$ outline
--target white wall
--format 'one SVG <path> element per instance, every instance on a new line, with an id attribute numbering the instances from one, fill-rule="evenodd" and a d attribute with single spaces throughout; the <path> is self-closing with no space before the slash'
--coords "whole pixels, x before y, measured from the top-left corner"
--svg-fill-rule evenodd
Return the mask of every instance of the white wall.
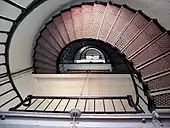
<path id="1" fill-rule="evenodd" d="M 99 96 L 122 96 L 131 95 L 135 96 L 135 92 L 134 89 L 130 75 L 110 74 L 51 74 L 47 75 L 39 74 L 40 75 L 36 74 L 34 76 L 36 79 L 36 86 L 34 94 L 39 95 L 49 95 L 56 96 L 54 95 L 63 96 L 79 96 L 82 90 L 84 84 L 84 86 L 83 93 L 81 94 L 88 96 L 88 95 Z"/>

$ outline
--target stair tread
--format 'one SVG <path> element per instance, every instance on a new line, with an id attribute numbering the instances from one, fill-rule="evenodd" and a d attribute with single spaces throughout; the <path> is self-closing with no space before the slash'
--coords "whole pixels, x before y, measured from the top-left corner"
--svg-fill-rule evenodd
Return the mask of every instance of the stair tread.
<path id="1" fill-rule="evenodd" d="M 116 43 L 116 47 L 120 49 L 122 49 L 124 45 L 128 43 L 134 35 L 140 31 L 149 21 L 148 21 L 142 16 L 138 13 L 137 14 L 127 28 L 123 34 L 121 35 Z"/>
<path id="2" fill-rule="evenodd" d="M 166 74 L 166 75 L 161 76 L 157 78 L 150 80 L 147 81 L 150 92 L 152 90 L 155 90 L 169 87 L 170 85 L 170 74 Z"/>
<path id="3" fill-rule="evenodd" d="M 46 42 L 49 42 L 45 40 L 43 36 L 41 36 L 41 37 L 38 41 L 38 45 L 40 45 L 46 49 L 46 50 L 51 52 L 52 54 L 57 56 L 58 54 L 58 52 L 48 43 Z"/>
<path id="4" fill-rule="evenodd" d="M 116 38 L 121 31 L 130 20 L 133 16 L 134 14 L 135 16 L 134 12 L 133 12 L 130 10 L 126 8 L 122 7 L 122 9 L 119 16 L 118 16 L 116 21 L 115 22 L 114 26 L 112 28 L 112 30 L 111 30 L 109 35 L 107 39 L 107 42 L 111 43 L 113 46 L 116 42 Z"/>
<path id="5" fill-rule="evenodd" d="M 162 34 L 161 30 L 156 26 L 154 22 L 151 22 L 148 27 L 145 27 L 147 28 L 143 30 L 135 39 L 136 40 L 133 40 L 129 46 L 125 49 L 124 48 L 124 52 L 128 57 L 133 54 L 136 50 L 145 45 L 156 37 L 160 35 L 161 34 Z"/>
<path id="6" fill-rule="evenodd" d="M 83 19 L 82 15 L 83 17 L 82 12 L 82 7 L 75 7 L 71 9 L 72 16 L 74 29 L 75 34 L 76 38 L 77 39 L 81 39 L 82 38 L 82 34 L 83 30 L 82 31 L 83 27 L 82 23 Z"/>
<path id="7" fill-rule="evenodd" d="M 50 63 L 53 64 L 57 63 L 55 62 L 57 61 L 53 59 L 48 57 L 49 56 L 46 56 L 38 52 L 38 54 L 37 52 L 34 58 L 36 60 L 37 60 Z M 40 58 L 40 56 L 41 56 L 41 57 Z"/>
<path id="8" fill-rule="evenodd" d="M 55 19 L 54 17 L 54 22 L 57 28 L 61 35 L 63 40 L 64 40 L 65 44 L 69 43 L 70 41 L 66 28 L 62 17 L 60 14 L 59 17 L 58 15 Z"/>
<path id="9" fill-rule="evenodd" d="M 89 38 L 91 34 L 92 20 L 93 5 L 82 5 L 82 9 L 83 21 L 82 20 L 83 28 L 82 37 L 85 38 Z"/>
<path id="10" fill-rule="evenodd" d="M 143 76 L 146 77 L 157 73 L 165 71 L 169 69 L 170 69 L 170 52 L 165 55 L 161 57 L 157 60 L 153 61 L 152 63 L 148 64 L 143 67 L 142 67 L 139 69 Z"/>
<path id="11" fill-rule="evenodd" d="M 166 94 L 162 94 L 154 96 L 153 95 L 154 101 L 155 103 L 157 108 L 160 107 L 167 107 L 165 106 L 170 107 L 170 93 L 164 93 Z"/>
<path id="12" fill-rule="evenodd" d="M 101 4 L 94 4 L 92 16 L 92 25 L 91 32 L 92 30 L 91 35 L 92 33 L 91 38 L 96 38 L 99 32 L 101 24 L 102 24 L 105 11 L 106 7 L 105 5 Z"/>
<path id="13" fill-rule="evenodd" d="M 158 56 L 170 50 L 170 37 L 166 32 L 166 34 L 155 42 L 154 41 L 149 45 L 135 57 L 132 60 L 136 66 L 137 65 L 138 65 Z"/>
<path id="14" fill-rule="evenodd" d="M 35 61 L 35 66 L 38 67 L 43 67 L 49 69 L 47 68 L 54 69 L 57 67 L 55 65 L 49 64 L 49 63 L 36 60 Z"/>
<path id="15" fill-rule="evenodd" d="M 38 52 L 35 58 L 35 60 L 38 60 L 43 62 L 48 63 L 55 65 L 56 63 L 56 59 L 53 59 L 47 56 L 43 55 L 43 54 Z M 37 57 L 41 56 L 40 58 Z M 39 56 L 37 56 L 37 55 L 38 55 Z"/>
<path id="16" fill-rule="evenodd" d="M 100 30 L 99 35 L 98 33 L 98 38 L 102 40 L 106 40 L 106 37 L 108 33 L 110 28 L 111 28 L 112 24 L 114 21 L 116 17 L 116 16 L 118 13 L 120 9 L 120 8 L 113 5 L 107 4 L 106 13 L 103 20 L 103 23 Z"/>
<path id="17" fill-rule="evenodd" d="M 47 26 L 48 31 L 50 32 L 57 41 L 61 48 L 63 48 L 65 45 L 64 40 L 61 35 L 58 29 L 55 24 L 56 23 L 51 22 L 53 23 L 51 23 L 48 25 Z"/>
<path id="18" fill-rule="evenodd" d="M 41 53 L 36 53 L 34 59 L 37 60 L 43 61 L 46 62 L 53 64 L 57 63 L 56 62 L 56 60 L 52 60 L 52 59 L 42 55 Z"/>
<path id="19" fill-rule="evenodd" d="M 36 48 L 35 52 L 38 52 L 44 55 L 45 56 L 50 58 L 53 59 L 53 60 L 57 58 L 58 57 L 54 55 L 49 51 L 48 51 L 39 45 L 36 47 Z M 35 53 L 35 54 L 36 54 L 37 53 Z"/>
<path id="20" fill-rule="evenodd" d="M 66 27 L 66 29 L 68 33 L 68 35 L 70 39 L 70 41 L 72 41 L 76 39 L 73 25 L 73 21 L 71 11 L 68 11 L 61 13 L 64 23 Z"/>
<path id="21" fill-rule="evenodd" d="M 61 48 L 57 41 L 58 40 L 54 40 L 56 39 L 51 35 L 49 31 L 45 30 L 42 32 L 42 36 L 45 38 L 55 51 L 59 53 L 61 50 Z"/>

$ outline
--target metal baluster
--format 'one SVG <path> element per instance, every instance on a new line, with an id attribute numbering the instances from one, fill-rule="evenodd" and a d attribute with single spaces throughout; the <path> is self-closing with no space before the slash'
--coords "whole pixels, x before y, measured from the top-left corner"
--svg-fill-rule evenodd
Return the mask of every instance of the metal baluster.
<path id="1" fill-rule="evenodd" d="M 46 99 L 43 99 L 45 100 L 42 100 L 34 110 L 35 112 L 36 110 Z"/>
<path id="2" fill-rule="evenodd" d="M 0 97 L 14 90 L 12 89 L 9 90 L 1 94 L 0 93 Z"/>
<path id="3" fill-rule="evenodd" d="M 103 100 L 103 104 L 104 112 L 106 112 L 105 103 L 104 98 Z"/>
<path id="4" fill-rule="evenodd" d="M 52 99 L 49 104 L 48 104 L 44 110 L 45 112 L 46 110 L 51 104 L 54 100 L 55 99 Z"/>
<path id="5" fill-rule="evenodd" d="M 87 98 L 85 101 L 84 112 L 85 112 L 87 104 Z"/>
<path id="6" fill-rule="evenodd" d="M 95 98 L 94 100 L 94 114 L 95 112 Z"/>
<path id="7" fill-rule="evenodd" d="M 70 101 L 70 99 L 69 99 L 64 109 L 64 112 L 68 106 L 68 105 Z"/>
<path id="8" fill-rule="evenodd" d="M 75 106 L 76 109 L 78 104 L 79 99 L 77 99 Z"/>
<path id="9" fill-rule="evenodd" d="M 126 109 L 121 99 L 120 100 L 120 101 L 122 105 L 125 112 L 126 112 Z"/>
<path id="10" fill-rule="evenodd" d="M 0 108 L 4 106 L 18 97 L 19 96 L 16 96 L 6 102 L 0 106 Z"/>
<path id="11" fill-rule="evenodd" d="M 114 109 L 114 112 L 116 112 L 116 110 L 113 99 L 111 99 L 112 105 Z"/>
<path id="12" fill-rule="evenodd" d="M 56 110 L 60 104 L 62 100 L 61 98 L 55 109 L 54 110 L 55 112 Z"/>

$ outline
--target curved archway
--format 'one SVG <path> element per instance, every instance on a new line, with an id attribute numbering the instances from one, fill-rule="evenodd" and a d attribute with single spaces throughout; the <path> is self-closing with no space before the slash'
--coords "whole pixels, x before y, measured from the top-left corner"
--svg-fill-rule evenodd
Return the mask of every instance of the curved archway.
<path id="1" fill-rule="evenodd" d="M 101 53 L 105 59 L 106 64 L 110 64 L 112 68 L 112 69 L 108 71 L 108 73 L 119 74 L 125 74 L 129 73 L 129 71 L 122 60 L 120 56 L 120 51 L 115 47 L 114 47 L 108 43 L 104 42 L 100 40 L 90 39 L 84 39 L 86 38 L 82 39 L 76 40 L 66 45 L 61 51 L 58 56 L 57 61 L 57 73 L 61 72 L 59 70 L 59 65 L 62 64 L 75 64 L 75 58 L 79 51 L 85 47 L 85 48 L 88 47 L 90 48 L 91 47 L 98 49 Z M 101 72 L 100 71 L 100 67 L 98 70 L 99 72 L 97 73 L 103 73 Z M 102 62 L 100 63 L 99 61 L 97 63 L 99 64 L 104 63 Z M 88 64 L 87 61 L 86 63 Z M 93 62 L 88 62 L 91 63 Z M 134 70 L 133 72 L 135 72 Z M 97 69 L 96 70 L 97 72 Z"/>

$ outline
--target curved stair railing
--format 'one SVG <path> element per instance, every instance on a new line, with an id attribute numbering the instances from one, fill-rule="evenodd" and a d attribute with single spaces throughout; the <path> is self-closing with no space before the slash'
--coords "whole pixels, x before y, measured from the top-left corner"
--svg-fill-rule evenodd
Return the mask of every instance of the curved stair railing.
<path id="1" fill-rule="evenodd" d="M 110 27 L 109 33 L 105 33 L 101 26 L 99 29 L 101 32 L 97 34 L 95 33 L 91 33 L 95 36 L 99 37 L 105 41 L 112 42 L 116 43 L 114 45 L 127 55 L 128 60 L 132 60 L 135 66 L 138 71 L 137 75 L 132 74 L 132 79 L 138 89 L 143 91 L 145 95 L 146 95 L 148 99 L 148 104 L 140 95 L 139 97 L 149 108 L 150 112 L 154 110 L 153 98 L 156 108 L 169 108 L 169 100 L 170 96 L 169 89 L 169 84 L 168 80 L 169 76 L 169 66 L 167 62 L 169 55 L 169 45 L 166 44 L 169 43 L 169 32 L 164 29 L 156 20 L 151 19 L 144 14 L 140 11 L 136 11 L 125 5 L 123 6 L 111 3 L 107 4 L 108 3 L 101 3 L 107 6 L 112 4 L 120 8 L 117 12 L 115 19 L 110 19 L 114 24 L 109 24 L 111 28 Z M 25 8 L 14 2 L 9 0 L 2 0 L 5 2 L 21 10 L 21 12 L 17 18 L 18 19 L 12 19 L 5 16 L 0 16 L 0 19 L 13 23 L 9 31 L 0 30 L 0 34 L 7 36 L 7 40 L 0 41 L 0 46 L 3 46 L 5 50 L 0 55 L 2 57 L 4 57 L 4 61 L 0 65 L 6 68 L 6 72 L 0 73 L 0 78 L 3 82 L 0 83 L 0 87 L 8 85 L 12 87 L 11 89 L 4 92 L 0 95 L 0 97 L 5 95 L 13 91 L 15 92 L 15 96 L 12 98 L 0 104 L 0 108 L 11 102 L 17 98 L 18 98 L 21 104 L 24 101 L 14 84 L 9 65 L 9 51 L 11 40 L 16 30 L 22 21 L 37 7 L 43 3 L 48 0 L 35 0 Z M 112 32 L 115 28 L 114 26 L 118 25 L 120 15 L 124 15 L 123 14 L 125 10 L 129 10 L 133 12 L 133 16 L 129 11 L 129 20 L 124 28 L 120 28 L 119 32 L 116 39 L 115 37 L 113 42 L 112 37 L 116 36 Z M 133 27 L 132 22 L 136 23 L 138 19 L 135 18 L 142 16 L 147 19 L 140 18 L 144 21 L 137 28 L 136 33 L 131 32 L 131 30 Z M 78 24 L 75 18 L 73 21 L 75 21 L 75 31 L 76 31 L 75 35 L 69 35 L 68 39 L 74 40 L 74 38 L 80 38 L 82 35 L 78 33 L 76 23 Z M 157 52 L 149 54 L 147 53 L 157 47 L 161 41 L 163 48 L 162 50 L 158 50 Z M 140 40 L 145 41 L 147 44 L 141 45 L 136 51 L 136 42 L 140 42 Z M 152 38 L 146 39 L 142 39 L 144 32 L 148 33 Z M 107 28 L 107 22 L 103 17 L 103 26 Z M 142 87 L 136 84 L 135 80 L 140 80 L 138 81 L 142 83 Z M 87 38 L 91 32 L 85 31 Z M 156 25 L 159 29 L 153 29 L 151 28 Z M 90 5 L 96 4 L 100 4 L 100 1 L 96 3 L 90 3 Z M 125 37 L 128 42 L 122 42 Z M 64 42 L 68 42 L 66 38 L 64 38 Z M 159 64 L 165 62 L 165 65 L 161 65 Z M 150 70 L 153 71 L 151 75 L 149 72 Z M 105 16 L 110 16 L 106 13 L 105 11 Z M 132 36 L 127 36 L 130 32 Z M 94 29 L 99 26 L 93 26 Z M 155 69 L 151 67 L 160 67 Z M 152 31 L 156 31 L 156 33 L 152 33 Z M 79 9 L 80 6 L 75 6 Z M 86 29 L 90 26 L 85 26 Z M 4 82 L 3 80 L 7 78 Z M 148 90 L 147 83 L 149 87 Z M 61 46 L 64 44 L 60 44 Z M 159 83 L 157 87 L 157 83 Z M 74 9 L 71 10 L 74 11 Z"/>
<path id="2" fill-rule="evenodd" d="M 7 87 L 5 88 L 10 88 L 10 90 L 6 90 L 0 94 L 0 98 L 1 97 L 10 93 L 13 92 L 13 97 L 10 99 L 1 103 L 0 104 L 0 108 L 1 108 L 13 101 L 13 100 L 18 99 L 20 100 L 14 104 L 17 104 L 23 101 L 23 99 L 16 87 L 13 81 L 12 75 L 13 73 L 11 73 L 9 63 L 9 50 L 11 41 L 14 34 L 19 25 L 25 18 L 30 13 L 37 7 L 46 1 L 47 0 L 36 0 L 29 4 L 26 8 L 21 6 L 18 4 L 12 1 L 8 0 L 2 0 L 5 2 L 8 4 L 9 4 L 20 10 L 20 13 L 16 19 L 12 19 L 8 17 L 0 15 L 0 19 L 8 22 L 12 23 L 12 25 L 9 29 L 9 31 L 6 31 L 0 30 L 0 34 L 2 34 L 6 36 L 6 39 L 2 41 L 3 40 L 0 40 L 0 44 L 1 48 L 3 45 L 4 52 L 1 51 L 0 56 L 5 58 L 1 59 L 5 61 L 0 64 L 1 67 L 5 67 L 6 68 L 5 72 L 1 73 L 0 76 L 0 80 L 3 82 L 0 82 L 0 87 L 5 86 Z M 15 73 L 13 74 L 16 74 L 20 72 L 20 71 Z M 24 69 L 24 71 L 26 70 L 28 69 Z M 10 87 L 11 85 L 11 89 Z"/>

